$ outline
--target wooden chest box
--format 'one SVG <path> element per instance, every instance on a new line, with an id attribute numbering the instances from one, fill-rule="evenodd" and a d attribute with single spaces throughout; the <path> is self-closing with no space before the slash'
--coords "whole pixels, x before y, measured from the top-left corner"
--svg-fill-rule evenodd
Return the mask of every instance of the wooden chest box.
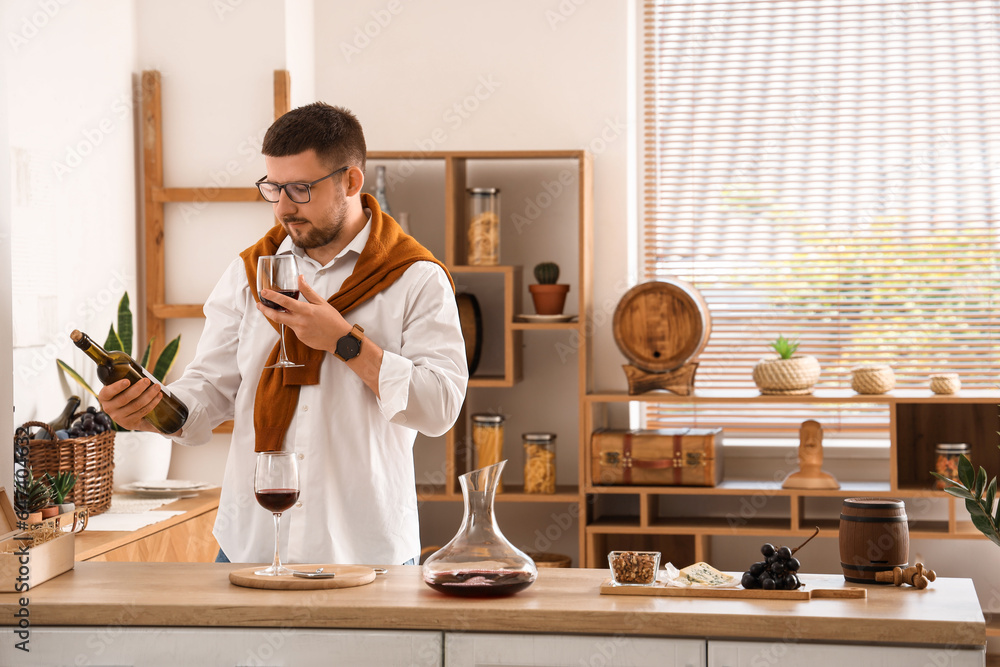
<path id="1" fill-rule="evenodd" d="M 723 474 L 723 463 L 721 455 L 722 428 L 707 429 L 685 428 L 650 430 L 617 430 L 599 429 L 592 434 L 591 451 L 593 483 L 597 485 L 650 485 L 717 486 L 721 481 Z"/>
<path id="2" fill-rule="evenodd" d="M 24 532 L 18 529 L 16 515 L 4 488 L 0 486 L 0 592 L 15 592 L 24 593 L 40 584 L 73 568 L 75 557 L 75 535 L 70 532 L 61 532 L 58 537 L 26 550 L 22 550 Z"/>

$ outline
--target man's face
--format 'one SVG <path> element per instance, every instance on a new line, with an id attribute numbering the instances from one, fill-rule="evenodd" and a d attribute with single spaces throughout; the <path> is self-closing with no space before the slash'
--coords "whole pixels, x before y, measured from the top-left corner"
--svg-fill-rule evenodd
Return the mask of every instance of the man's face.
<path id="1" fill-rule="evenodd" d="M 344 191 L 345 171 L 310 187 L 311 197 L 309 203 L 301 204 L 292 201 L 285 190 L 281 191 L 279 201 L 272 205 L 276 217 L 296 245 L 306 250 L 325 246 L 336 241 L 340 237 L 347 218 L 348 204 Z M 268 181 L 280 184 L 295 182 L 309 183 L 322 178 L 344 165 L 328 167 L 321 162 L 313 149 L 295 155 L 282 157 L 265 156 Z"/>

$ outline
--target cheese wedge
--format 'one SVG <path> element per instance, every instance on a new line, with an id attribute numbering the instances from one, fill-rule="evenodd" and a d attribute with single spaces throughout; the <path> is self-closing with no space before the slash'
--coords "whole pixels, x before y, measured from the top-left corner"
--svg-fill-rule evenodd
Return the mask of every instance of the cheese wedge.
<path id="1" fill-rule="evenodd" d="M 680 570 L 680 575 L 692 583 L 710 586 L 719 586 L 728 585 L 734 582 L 735 578 L 729 575 L 723 573 L 704 562 L 698 562 Z"/>

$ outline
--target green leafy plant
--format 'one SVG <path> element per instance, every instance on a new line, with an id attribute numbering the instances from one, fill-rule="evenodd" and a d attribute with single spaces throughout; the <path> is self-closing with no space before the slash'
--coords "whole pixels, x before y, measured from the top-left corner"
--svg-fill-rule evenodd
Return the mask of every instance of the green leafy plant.
<path id="1" fill-rule="evenodd" d="M 930 472 L 937 478 L 945 482 L 945 492 L 955 497 L 964 499 L 966 508 L 970 515 L 973 525 L 991 541 L 1000 547 L 1000 507 L 994 515 L 993 507 L 997 491 L 997 478 L 995 477 L 987 482 L 987 474 L 983 466 L 976 470 L 966 456 L 962 455 L 959 460 L 958 473 L 959 480 L 954 480 L 934 471 Z"/>
<path id="2" fill-rule="evenodd" d="M 117 329 L 112 323 L 103 347 L 108 351 L 121 351 L 133 356 L 133 318 L 127 291 L 119 302 L 117 317 Z M 151 367 L 150 353 L 155 337 L 150 338 L 139 364 L 148 369 L 155 378 L 162 382 L 171 369 L 178 354 L 181 336 L 179 335 L 165 346 Z M 57 359 L 57 365 L 97 399 L 97 394 L 90 386 L 83 377 L 61 359 Z M 118 431 L 125 431 L 115 423 L 114 428 Z"/>
<path id="3" fill-rule="evenodd" d="M 779 355 L 780 359 L 791 359 L 799 347 L 799 342 L 797 340 L 789 340 L 784 338 L 783 335 L 779 335 L 775 341 L 768 345 Z"/>
<path id="4" fill-rule="evenodd" d="M 557 282 L 560 272 L 558 264 L 551 262 L 544 262 L 536 265 L 533 270 L 535 278 L 539 284 L 554 284 Z"/>
<path id="5" fill-rule="evenodd" d="M 50 504 L 52 500 L 51 490 L 39 479 L 34 478 L 29 468 L 22 483 L 15 482 L 14 507 L 20 512 L 29 514 L 37 512 Z"/>
<path id="6" fill-rule="evenodd" d="M 65 499 L 77 480 L 77 476 L 73 473 L 69 471 L 58 472 L 54 478 L 49 472 L 45 472 L 45 479 L 50 489 L 54 504 L 60 505 L 65 503 Z"/>

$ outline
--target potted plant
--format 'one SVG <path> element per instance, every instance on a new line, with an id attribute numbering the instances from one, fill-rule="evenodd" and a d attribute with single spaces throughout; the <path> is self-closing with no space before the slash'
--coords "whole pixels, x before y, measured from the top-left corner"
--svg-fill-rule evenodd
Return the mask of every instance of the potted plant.
<path id="1" fill-rule="evenodd" d="M 797 340 L 789 340 L 780 334 L 777 339 L 768 345 L 776 352 L 760 360 L 753 369 L 752 376 L 761 393 L 767 395 L 798 395 L 811 394 L 813 385 L 817 382 L 820 374 L 820 366 L 815 357 L 796 354 L 799 344 Z"/>
<path id="2" fill-rule="evenodd" d="M 113 423 L 112 428 L 116 431 L 114 458 L 114 485 L 120 487 L 137 481 L 167 479 L 173 442 L 158 433 L 132 432 Z M 117 317 L 117 331 L 114 324 L 110 326 L 104 348 L 109 351 L 118 350 L 133 356 L 133 319 L 127 291 L 119 302 Z M 166 345 L 154 362 L 150 359 L 152 342 L 156 339 L 150 339 L 139 363 L 151 373 L 161 383 L 172 367 L 178 352 L 181 339 L 179 335 Z M 57 359 L 58 366 L 96 398 L 97 394 L 78 373 L 62 360 Z"/>
<path id="3" fill-rule="evenodd" d="M 571 287 L 567 284 L 556 284 L 560 270 L 558 264 L 551 262 L 544 262 L 534 266 L 534 276 L 538 283 L 529 285 L 529 290 L 532 296 L 536 313 L 540 315 L 561 315 L 564 307 L 566 295 Z"/>
<path id="4" fill-rule="evenodd" d="M 995 477 L 987 482 L 987 474 L 983 466 L 976 471 L 970 461 L 964 454 L 960 456 L 958 468 L 958 480 L 954 480 L 934 471 L 930 473 L 945 483 L 944 491 L 952 496 L 965 500 L 965 505 L 974 526 L 992 542 L 1000 547 L 1000 507 L 994 515 L 993 508 L 997 492 L 997 478 Z"/>
<path id="5" fill-rule="evenodd" d="M 43 518 L 43 509 L 49 505 L 52 498 L 50 489 L 38 479 L 34 478 L 29 468 L 22 483 L 15 482 L 14 505 L 18 515 L 27 515 L 26 523 L 31 524 L 40 523 Z"/>
<path id="6" fill-rule="evenodd" d="M 58 472 L 54 478 L 50 473 L 45 473 L 45 478 L 48 484 L 53 500 L 52 501 L 58 508 L 58 514 L 64 514 L 75 510 L 75 504 L 72 502 L 67 502 L 66 497 L 76 482 L 77 476 L 73 473 L 69 471 Z"/>

